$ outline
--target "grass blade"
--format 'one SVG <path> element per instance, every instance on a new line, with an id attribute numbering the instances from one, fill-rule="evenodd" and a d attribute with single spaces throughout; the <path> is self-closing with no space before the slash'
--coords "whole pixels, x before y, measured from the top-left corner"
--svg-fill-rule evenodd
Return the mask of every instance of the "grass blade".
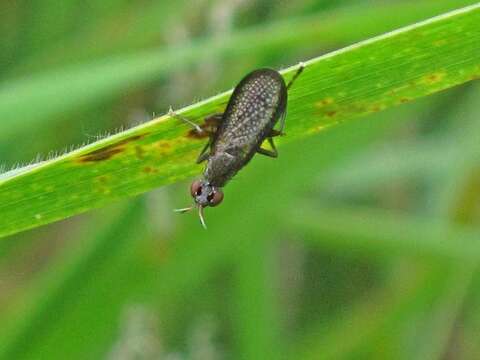
<path id="1" fill-rule="evenodd" d="M 348 251 L 361 252 L 367 254 L 380 254 L 384 256 L 406 255 L 428 259 L 439 259 L 466 262 L 480 260 L 480 244 L 476 240 L 479 236 L 479 230 L 470 226 L 449 225 L 439 220 L 431 220 L 427 218 L 412 217 L 389 211 L 350 207 L 331 207 L 323 209 L 316 209 L 312 207 L 304 207 L 301 212 L 289 213 L 287 220 L 292 232 L 303 234 L 309 243 L 326 248 L 338 251 Z M 348 223 L 348 227 L 343 226 Z"/>
<path id="2" fill-rule="evenodd" d="M 479 26 L 480 20 L 480 3 L 368 40 L 307 62 L 304 74 L 299 78 L 290 95 L 290 108 L 286 141 L 293 141 L 322 130 L 336 123 L 383 110 L 477 78 L 480 74 Z M 200 172 L 200 167 L 193 162 L 204 142 L 188 138 L 188 128 L 166 115 L 140 126 L 104 139 L 55 159 L 21 170 L 4 174 L 0 179 L 0 215 L 2 219 L 0 237 L 54 221 L 107 204 L 112 201 L 135 195 L 179 180 Z M 230 91 L 184 109 L 180 112 L 198 122 L 207 115 L 221 110 L 225 107 Z M 295 68 L 289 68 L 282 73 L 289 78 Z"/>

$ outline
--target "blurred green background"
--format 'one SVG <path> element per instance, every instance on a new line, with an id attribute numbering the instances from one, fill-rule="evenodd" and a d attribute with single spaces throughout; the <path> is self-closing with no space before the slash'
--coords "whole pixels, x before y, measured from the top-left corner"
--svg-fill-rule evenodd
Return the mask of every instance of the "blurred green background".
<path id="1" fill-rule="evenodd" d="M 0 240 L 0 359 L 421 359 L 480 359 L 480 278 L 476 267 L 480 259 L 480 116 L 479 84 L 471 83 L 419 101 L 335 127 L 305 141 L 280 147 L 278 160 L 257 157 L 226 187 L 224 205 L 205 211 L 209 230 L 203 231 L 195 214 L 175 215 L 171 209 L 190 205 L 189 182 L 162 188 L 139 197 L 60 222 Z M 444 0 L 403 1 L 303 0 L 288 1 L 228 0 L 162 1 L 88 0 L 9 0 L 0 2 L 0 162 L 7 169 L 88 141 L 121 128 L 130 127 L 160 114 L 229 89 L 248 71 L 265 65 L 279 69 L 396 28 L 476 2 Z M 163 55 L 178 57 L 178 67 L 152 66 L 150 60 Z M 252 33 L 274 45 L 254 52 L 247 50 Z M 229 46 L 246 49 L 233 56 L 222 50 Z M 43 96 L 53 89 L 59 89 L 56 96 Z M 208 58 L 201 51 L 209 43 Z M 108 68 L 114 75 L 102 76 Z"/>

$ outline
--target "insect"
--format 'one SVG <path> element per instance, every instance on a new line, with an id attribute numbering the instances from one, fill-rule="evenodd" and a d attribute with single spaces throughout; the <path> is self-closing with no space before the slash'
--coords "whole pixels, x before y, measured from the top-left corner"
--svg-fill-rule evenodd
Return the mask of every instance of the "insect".
<path id="1" fill-rule="evenodd" d="M 199 134 L 208 133 L 209 140 L 198 157 L 197 163 L 207 161 L 202 180 L 194 180 L 189 189 L 194 200 L 194 205 L 186 208 L 174 210 L 178 212 L 187 212 L 197 206 L 201 223 L 206 230 L 206 225 L 203 212 L 204 208 L 209 206 L 213 207 L 219 205 L 222 201 L 224 196 L 222 190 L 226 183 L 258 153 L 275 159 L 278 155 L 273 138 L 283 134 L 285 123 L 288 90 L 304 69 L 302 62 L 292 78 L 287 85 L 279 72 L 267 68 L 255 70 L 245 76 L 235 88 L 224 113 L 213 114 L 205 119 L 205 126 L 201 127 L 188 119 L 175 113 L 171 109 L 169 115 L 186 122 L 193 126 Z M 263 148 L 262 144 L 265 139 L 269 142 L 271 150 Z M 274 129 L 277 122 L 281 123 L 278 130 Z"/>

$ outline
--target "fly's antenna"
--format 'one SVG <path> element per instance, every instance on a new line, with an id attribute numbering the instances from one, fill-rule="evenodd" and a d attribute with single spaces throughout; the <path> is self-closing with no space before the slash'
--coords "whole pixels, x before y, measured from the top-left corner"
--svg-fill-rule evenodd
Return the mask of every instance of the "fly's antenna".
<path id="1" fill-rule="evenodd" d="M 190 207 L 178 209 L 175 209 L 172 211 L 180 213 L 184 213 L 189 211 L 192 210 L 193 206 L 190 206 Z"/>
<path id="2" fill-rule="evenodd" d="M 303 71 L 305 67 L 305 64 L 302 62 L 300 62 L 299 65 L 299 67 L 297 71 L 294 75 L 289 82 L 287 86 L 287 90 L 291 87 L 294 82 Z"/>
<path id="3" fill-rule="evenodd" d="M 207 229 L 206 223 L 205 222 L 203 210 L 203 206 L 200 205 L 198 206 L 199 210 L 199 217 L 202 225 L 204 229 Z"/>
<path id="4" fill-rule="evenodd" d="M 203 208 L 204 207 L 200 205 L 198 206 L 199 212 L 199 216 L 201 224 L 204 229 L 207 229 L 207 227 L 204 216 Z M 172 211 L 179 213 L 185 213 L 192 210 L 193 209 L 193 206 L 188 207 L 179 209 L 175 209 Z"/>

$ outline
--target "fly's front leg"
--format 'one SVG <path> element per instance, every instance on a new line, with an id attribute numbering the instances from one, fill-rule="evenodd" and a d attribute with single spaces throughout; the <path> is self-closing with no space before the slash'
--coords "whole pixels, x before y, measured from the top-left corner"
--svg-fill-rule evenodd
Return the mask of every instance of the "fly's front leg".
<path id="1" fill-rule="evenodd" d="M 193 122 L 187 118 L 181 115 L 176 113 L 172 108 L 170 108 L 168 114 L 168 115 L 177 119 L 185 122 L 190 125 L 196 130 L 198 134 L 203 134 L 204 132 L 204 130 L 198 125 Z"/>
<path id="2" fill-rule="evenodd" d="M 197 158 L 196 163 L 199 164 L 204 161 L 207 160 L 210 154 L 210 152 L 208 151 L 211 145 L 212 140 L 211 137 L 210 137 L 208 142 L 207 142 Z"/>
<path id="3" fill-rule="evenodd" d="M 204 119 L 204 123 L 201 126 L 195 123 L 186 117 L 175 112 L 170 108 L 168 114 L 170 116 L 187 123 L 192 126 L 199 135 L 207 135 L 211 136 L 216 133 L 217 129 L 220 124 L 222 120 L 223 114 L 221 113 L 216 113 L 208 116 Z"/>

